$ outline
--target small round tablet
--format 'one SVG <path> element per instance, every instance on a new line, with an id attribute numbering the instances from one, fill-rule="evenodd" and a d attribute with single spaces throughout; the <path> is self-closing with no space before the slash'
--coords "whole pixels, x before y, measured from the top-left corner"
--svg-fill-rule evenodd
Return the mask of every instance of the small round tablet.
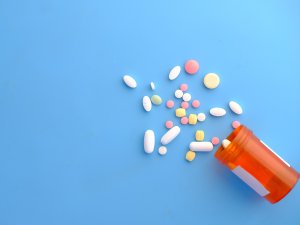
<path id="1" fill-rule="evenodd" d="M 198 72 L 199 68 L 199 63 L 195 60 L 188 60 L 185 64 L 185 69 L 186 73 L 190 74 L 191 75 L 192 75 Z"/>
<path id="2" fill-rule="evenodd" d="M 169 129 L 173 127 L 173 122 L 169 120 L 168 121 L 167 120 L 165 124 L 166 128 L 168 128 Z"/>
<path id="3" fill-rule="evenodd" d="M 191 94 L 187 93 L 185 93 L 185 95 L 184 93 L 182 97 L 183 99 L 183 100 L 187 102 L 191 100 Z"/>
<path id="4" fill-rule="evenodd" d="M 184 101 L 181 103 L 181 107 L 185 109 L 187 109 L 189 107 L 189 103 Z"/>
<path id="5" fill-rule="evenodd" d="M 181 120 L 181 124 L 183 124 L 183 125 L 187 124 L 189 120 L 188 119 L 187 117 L 182 117 Z"/>
<path id="6" fill-rule="evenodd" d="M 232 123 L 232 127 L 235 129 L 239 127 L 241 125 L 239 121 L 233 121 Z"/>
<path id="7" fill-rule="evenodd" d="M 193 100 L 192 105 L 194 108 L 198 108 L 200 105 L 200 104 L 199 100 Z"/>
<path id="8" fill-rule="evenodd" d="M 203 113 L 200 113 L 197 115 L 198 121 L 202 122 L 205 121 L 206 117 L 207 116 Z"/>
<path id="9" fill-rule="evenodd" d="M 167 148 L 164 146 L 160 146 L 158 150 L 158 153 L 161 155 L 165 155 L 167 152 Z"/>
<path id="10" fill-rule="evenodd" d="M 174 106 L 174 101 L 170 100 L 169 100 L 166 102 L 166 106 L 169 108 L 173 108 Z"/>
<path id="11" fill-rule="evenodd" d="M 205 75 L 204 80 L 204 85 L 209 89 L 216 89 L 214 88 L 218 87 L 219 83 L 220 83 L 220 79 L 218 75 L 214 73 L 209 73 Z"/>
<path id="12" fill-rule="evenodd" d="M 183 93 L 181 89 L 180 91 L 179 89 L 175 91 L 175 97 L 178 98 L 182 98 L 183 97 Z"/>
<path id="13" fill-rule="evenodd" d="M 188 90 L 188 85 L 186 84 L 181 84 L 180 86 L 180 90 L 184 91 L 183 92 Z"/>
<path id="14" fill-rule="evenodd" d="M 218 137 L 213 137 L 211 141 L 213 145 L 218 145 L 220 141 Z"/>

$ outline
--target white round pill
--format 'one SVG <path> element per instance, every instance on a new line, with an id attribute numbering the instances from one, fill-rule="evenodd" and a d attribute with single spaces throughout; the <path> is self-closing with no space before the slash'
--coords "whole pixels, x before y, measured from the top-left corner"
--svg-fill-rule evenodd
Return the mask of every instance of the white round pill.
<path id="1" fill-rule="evenodd" d="M 128 75 L 124 75 L 126 76 L 123 76 L 123 80 L 126 85 L 131 88 L 135 88 L 137 87 L 137 83 L 134 78 Z"/>
<path id="2" fill-rule="evenodd" d="M 178 89 L 178 90 L 175 91 L 175 97 L 178 98 L 182 98 L 183 96 L 183 92 L 182 91 Z"/>
<path id="3" fill-rule="evenodd" d="M 225 115 L 226 114 L 226 110 L 222 108 L 215 107 L 215 108 L 210 109 L 210 114 L 213 116 L 220 117 Z"/>
<path id="4" fill-rule="evenodd" d="M 205 121 L 206 117 L 207 116 L 203 113 L 199 113 L 197 116 L 198 121 L 202 122 Z"/>
<path id="5" fill-rule="evenodd" d="M 182 98 L 183 98 L 183 100 L 187 102 L 191 100 L 191 94 L 187 93 L 185 93 Z"/>
<path id="6" fill-rule="evenodd" d="M 176 79 L 179 75 L 181 71 L 181 67 L 180 66 L 176 66 L 173 68 L 172 69 L 169 74 L 169 79 L 172 80 Z"/>
<path id="7" fill-rule="evenodd" d="M 230 109 L 235 113 L 239 115 L 243 113 L 243 109 L 242 108 L 238 103 L 234 101 L 230 101 L 229 104 Z"/>
<path id="8" fill-rule="evenodd" d="M 167 152 L 167 148 L 164 146 L 160 146 L 158 150 L 158 153 L 161 155 L 165 155 Z"/>

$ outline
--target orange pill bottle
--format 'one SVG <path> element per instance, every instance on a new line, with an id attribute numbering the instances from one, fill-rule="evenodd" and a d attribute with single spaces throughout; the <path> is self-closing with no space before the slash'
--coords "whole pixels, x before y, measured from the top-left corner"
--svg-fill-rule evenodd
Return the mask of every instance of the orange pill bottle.
<path id="1" fill-rule="evenodd" d="M 296 184 L 300 176 L 300 174 L 279 156 L 274 152 L 263 142 L 255 136 L 251 130 L 242 125 L 241 125 L 230 134 L 226 139 L 230 141 L 228 146 L 225 148 L 221 145 L 214 155 L 219 161 L 225 165 L 260 195 L 273 204 L 279 201 L 289 193 Z"/>

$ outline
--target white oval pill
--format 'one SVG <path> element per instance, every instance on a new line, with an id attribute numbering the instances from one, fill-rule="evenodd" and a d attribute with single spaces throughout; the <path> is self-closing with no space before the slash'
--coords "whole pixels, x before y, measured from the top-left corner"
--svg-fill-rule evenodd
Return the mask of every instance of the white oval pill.
<path id="1" fill-rule="evenodd" d="M 166 145 L 170 143 L 173 139 L 175 139 L 180 132 L 180 127 L 176 126 L 173 127 L 166 132 L 161 139 L 161 143 L 164 145 Z"/>
<path id="2" fill-rule="evenodd" d="M 158 150 L 158 153 L 161 155 L 165 155 L 167 152 L 167 148 L 164 146 L 160 146 Z"/>
<path id="3" fill-rule="evenodd" d="M 179 90 L 179 89 L 175 91 L 175 97 L 178 98 L 182 98 L 183 94 L 182 90 Z"/>
<path id="4" fill-rule="evenodd" d="M 205 121 L 206 117 L 207 116 L 203 113 L 199 113 L 197 116 L 198 121 L 202 122 Z"/>
<path id="5" fill-rule="evenodd" d="M 191 94 L 187 93 L 185 93 L 182 97 L 184 101 L 188 102 L 189 101 L 191 100 Z"/>
<path id="6" fill-rule="evenodd" d="M 235 113 L 239 115 L 243 113 L 243 109 L 242 108 L 238 103 L 234 101 L 230 101 L 229 104 L 230 109 Z"/>
<path id="7" fill-rule="evenodd" d="M 151 89 L 154 90 L 155 90 L 155 86 L 154 82 L 151 82 L 150 85 Z"/>
<path id="8" fill-rule="evenodd" d="M 144 149 L 146 153 L 152 153 L 154 151 L 155 143 L 155 135 L 153 131 L 154 130 L 147 130 L 144 135 Z"/>
<path id="9" fill-rule="evenodd" d="M 137 83 L 134 78 L 128 75 L 124 75 L 126 76 L 123 76 L 123 80 L 126 85 L 131 88 L 135 88 L 137 87 Z"/>
<path id="10" fill-rule="evenodd" d="M 143 99 L 143 105 L 144 109 L 148 112 L 152 109 L 152 103 L 150 97 L 146 96 L 144 96 Z"/>
<path id="11" fill-rule="evenodd" d="M 226 110 L 222 108 L 215 107 L 215 108 L 210 109 L 210 114 L 213 116 L 220 117 L 225 115 L 226 114 Z"/>
<path id="12" fill-rule="evenodd" d="M 223 148 L 227 148 L 231 143 L 228 139 L 224 139 L 222 142 L 222 144 Z"/>
<path id="13" fill-rule="evenodd" d="M 191 142 L 189 146 L 191 151 L 212 151 L 213 149 L 213 144 L 210 142 Z"/>
<path id="14" fill-rule="evenodd" d="M 172 69 L 169 74 L 169 79 L 172 80 L 176 79 L 179 75 L 181 71 L 181 67 L 180 66 L 176 66 L 173 68 Z"/>

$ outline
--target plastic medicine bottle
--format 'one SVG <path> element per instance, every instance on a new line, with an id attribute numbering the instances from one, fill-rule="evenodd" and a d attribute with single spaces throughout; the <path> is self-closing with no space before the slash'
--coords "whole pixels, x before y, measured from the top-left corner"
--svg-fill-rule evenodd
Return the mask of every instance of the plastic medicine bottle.
<path id="1" fill-rule="evenodd" d="M 300 176 L 298 172 L 273 151 L 263 142 L 254 135 L 249 129 L 242 125 L 241 125 L 230 134 L 227 138 L 230 144 L 225 148 L 221 145 L 214 155 L 220 162 L 224 164 L 234 173 L 239 177 L 260 195 L 273 204 L 279 201 L 289 193 L 296 184 Z"/>

